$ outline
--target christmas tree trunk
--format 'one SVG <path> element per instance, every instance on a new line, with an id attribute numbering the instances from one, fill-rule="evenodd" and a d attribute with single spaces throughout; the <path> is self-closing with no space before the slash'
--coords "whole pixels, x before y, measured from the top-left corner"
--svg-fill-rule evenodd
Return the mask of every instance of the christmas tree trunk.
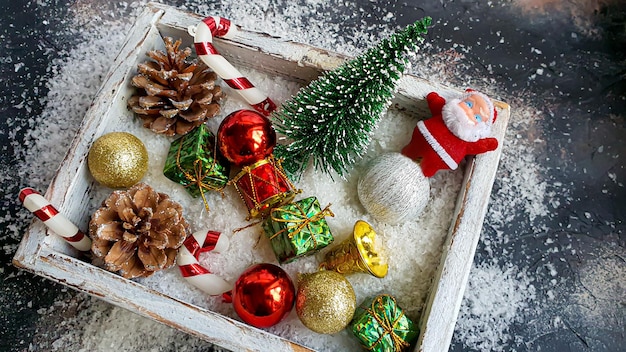
<path id="1" fill-rule="evenodd" d="M 285 170 L 292 176 L 299 177 L 312 157 L 315 167 L 331 175 L 333 171 L 342 177 L 349 171 L 354 163 L 364 155 L 378 122 L 389 106 L 397 87 L 397 82 L 404 72 L 406 67 L 408 54 L 417 49 L 417 45 L 425 41 L 423 37 L 431 23 L 431 17 L 425 17 L 382 41 L 359 56 L 326 73 L 303 88 L 293 97 L 282 105 L 281 109 L 271 115 L 275 128 L 290 144 L 276 146 L 275 155 L 284 159 Z"/>

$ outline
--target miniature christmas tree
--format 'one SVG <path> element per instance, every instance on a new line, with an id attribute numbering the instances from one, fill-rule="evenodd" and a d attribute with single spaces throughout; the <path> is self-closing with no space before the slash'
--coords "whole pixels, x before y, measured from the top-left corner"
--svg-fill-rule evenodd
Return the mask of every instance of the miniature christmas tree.
<path id="1" fill-rule="evenodd" d="M 431 23 L 431 17 L 426 17 L 387 38 L 357 57 L 326 73 L 303 88 L 293 97 L 283 104 L 282 108 L 271 115 L 275 128 L 290 144 L 276 146 L 275 155 L 284 159 L 285 170 L 292 176 L 298 177 L 308 164 L 309 158 L 313 158 L 314 166 L 329 174 L 333 171 L 343 177 L 351 167 L 366 151 L 378 122 L 390 104 L 396 89 L 397 82 L 405 70 L 408 54 L 416 49 Z"/>

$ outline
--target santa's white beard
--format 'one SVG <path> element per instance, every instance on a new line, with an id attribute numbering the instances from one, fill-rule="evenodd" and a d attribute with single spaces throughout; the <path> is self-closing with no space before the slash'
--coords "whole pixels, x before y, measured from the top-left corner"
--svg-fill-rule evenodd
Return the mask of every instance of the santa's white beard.
<path id="1" fill-rule="evenodd" d="M 482 138 L 488 137 L 491 133 L 491 124 L 484 121 L 473 124 L 468 120 L 466 112 L 458 104 L 462 101 L 458 98 L 456 99 L 451 99 L 445 103 L 442 109 L 442 115 L 444 122 L 449 130 L 456 136 L 461 139 L 468 142 L 474 142 Z"/>

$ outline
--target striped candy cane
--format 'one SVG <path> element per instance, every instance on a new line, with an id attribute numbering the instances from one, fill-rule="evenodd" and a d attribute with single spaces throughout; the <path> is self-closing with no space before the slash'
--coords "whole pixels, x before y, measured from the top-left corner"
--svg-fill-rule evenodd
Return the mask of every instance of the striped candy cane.
<path id="1" fill-rule="evenodd" d="M 276 109 L 276 105 L 267 95 L 257 88 L 223 57 L 217 51 L 213 45 L 212 40 L 214 36 L 228 39 L 234 37 L 237 30 L 236 26 L 232 26 L 230 21 L 221 17 L 211 16 L 202 20 L 198 25 L 189 27 L 188 31 L 191 36 L 194 36 L 194 43 L 196 52 L 198 56 L 202 60 L 224 80 L 226 84 L 237 91 L 247 103 L 260 113 L 267 116 Z"/>
<path id="2" fill-rule="evenodd" d="M 210 295 L 218 295 L 223 294 L 231 290 L 231 285 L 220 277 L 214 274 L 199 264 L 198 259 L 200 253 L 211 251 L 215 251 L 219 253 L 227 249 L 229 245 L 228 238 L 215 231 L 198 231 L 189 236 L 179 250 L 177 257 L 177 261 L 181 274 L 189 283 Z"/>
<path id="3" fill-rule="evenodd" d="M 43 197 L 40 193 L 33 189 L 28 187 L 23 189 L 19 192 L 19 199 L 22 203 L 24 207 L 30 211 L 46 225 L 51 231 L 60 236 L 71 245 L 80 251 L 87 252 L 91 250 L 91 240 L 71 222 Z"/>

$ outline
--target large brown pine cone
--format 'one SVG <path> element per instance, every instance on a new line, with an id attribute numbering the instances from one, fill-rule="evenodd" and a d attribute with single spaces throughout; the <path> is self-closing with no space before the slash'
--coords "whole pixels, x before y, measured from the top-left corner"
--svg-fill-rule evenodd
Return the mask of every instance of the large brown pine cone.
<path id="1" fill-rule="evenodd" d="M 93 214 L 89 226 L 89 232 L 92 239 L 92 251 L 96 257 L 103 259 L 107 270 L 120 273 L 124 278 L 146 277 L 152 275 L 156 271 L 171 267 L 175 262 L 178 249 L 183 243 L 189 231 L 189 226 L 182 214 L 182 207 L 177 203 L 173 201 L 165 194 L 156 192 L 148 185 L 144 183 L 138 183 L 126 191 L 121 190 L 115 191 L 103 202 L 102 207 Z"/>
<path id="2" fill-rule="evenodd" d="M 138 74 L 132 78 L 132 85 L 138 88 L 138 92 L 128 100 L 128 106 L 139 117 L 143 120 L 144 126 L 159 134 L 172 135 L 184 135 L 220 112 L 220 107 L 219 103 L 222 97 L 221 87 L 214 84 L 218 76 L 203 63 L 196 60 L 187 61 L 192 52 L 190 48 L 179 50 L 181 43 L 180 39 L 175 42 L 169 37 L 164 38 L 166 52 L 159 50 L 148 51 L 147 55 L 151 60 L 138 65 Z"/>

